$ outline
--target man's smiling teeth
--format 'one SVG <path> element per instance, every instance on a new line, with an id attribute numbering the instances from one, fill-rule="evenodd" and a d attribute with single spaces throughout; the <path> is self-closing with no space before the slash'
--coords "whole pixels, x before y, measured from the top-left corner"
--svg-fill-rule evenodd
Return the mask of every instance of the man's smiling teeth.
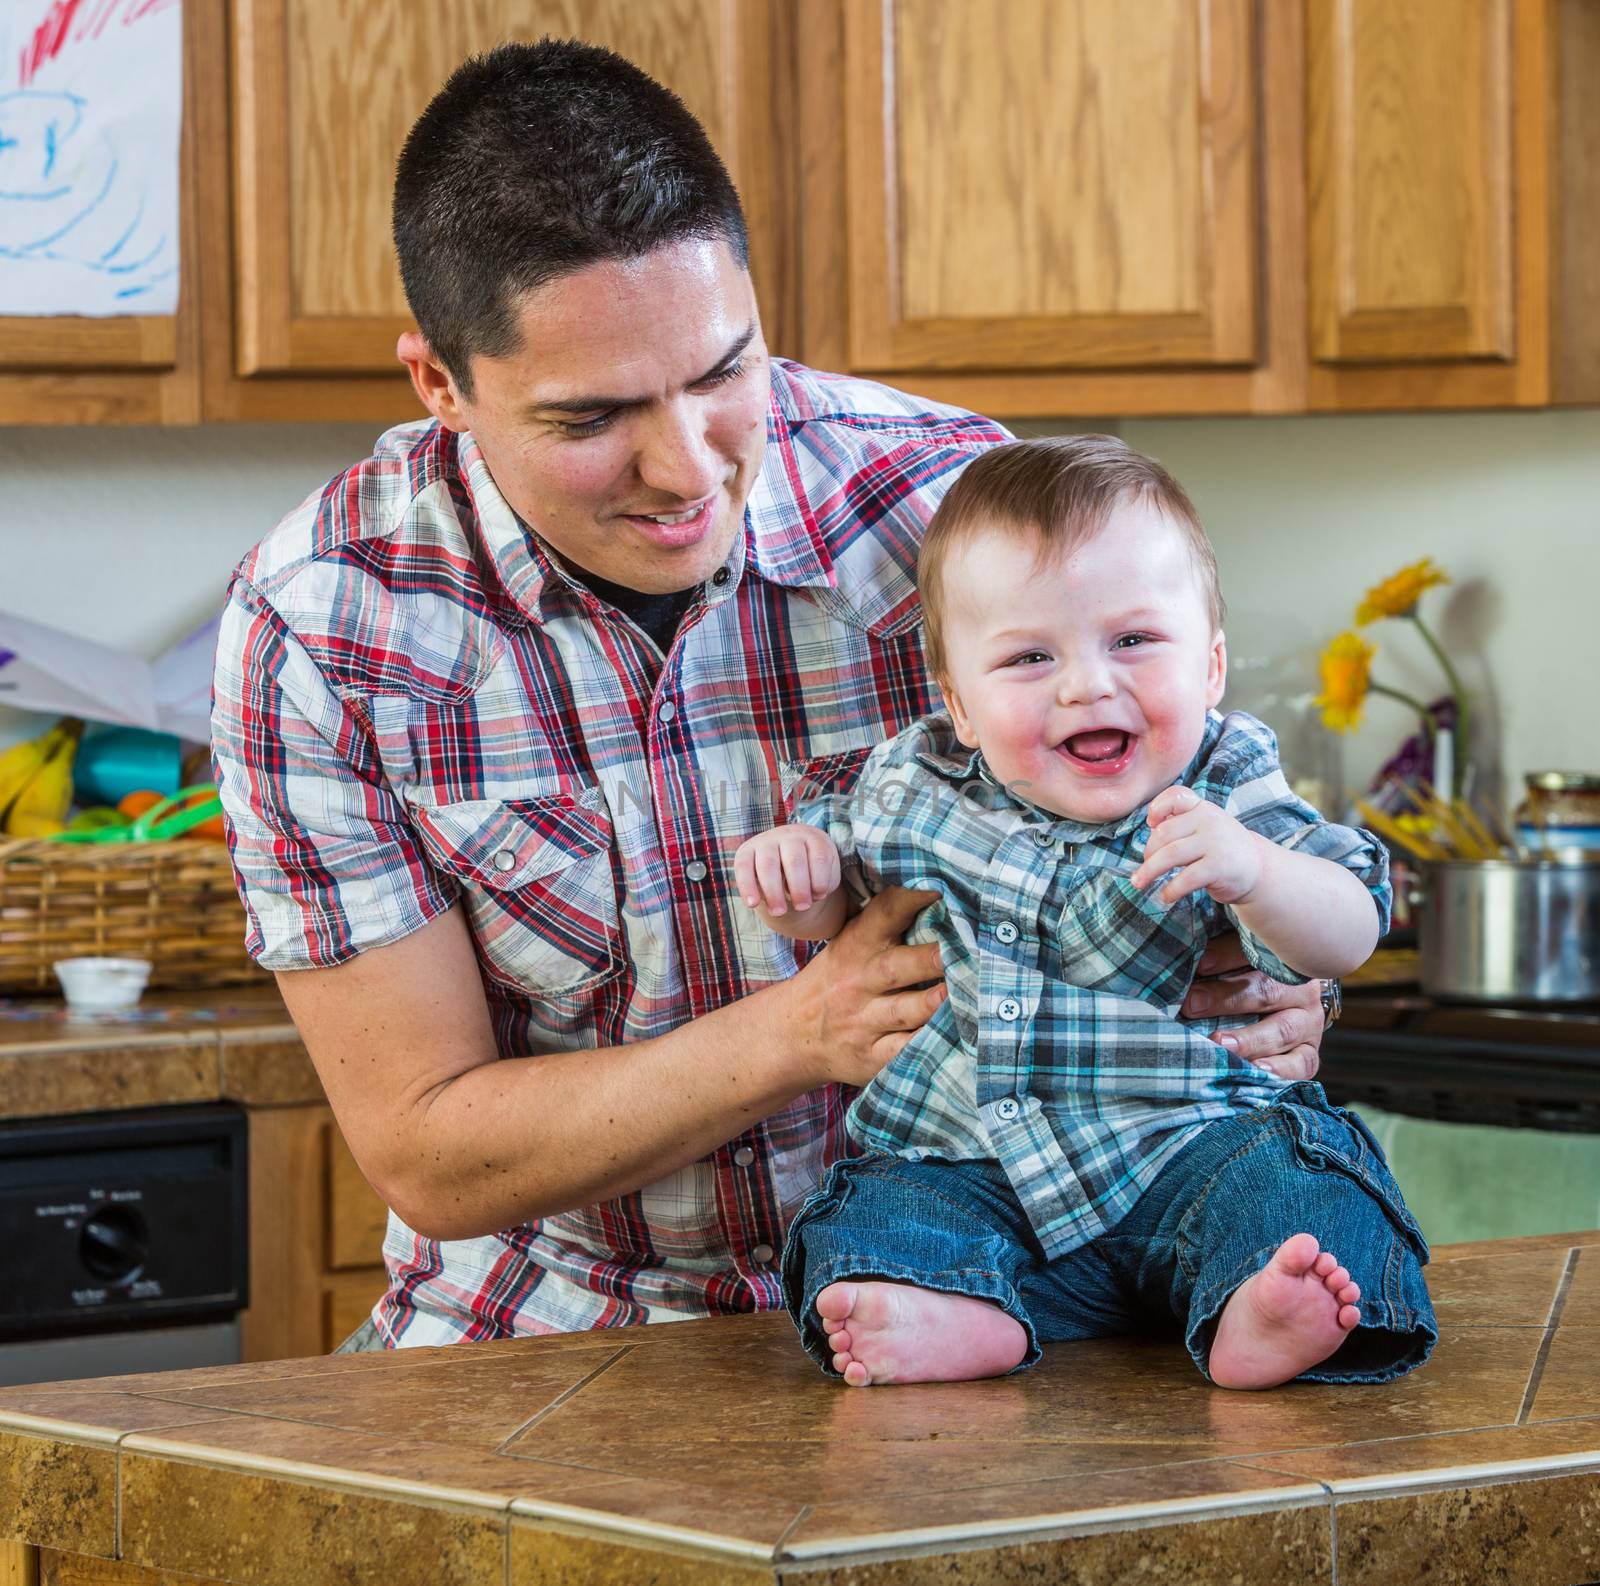
<path id="1" fill-rule="evenodd" d="M 704 506 L 703 502 L 684 512 L 677 514 L 638 514 L 648 519 L 667 526 L 674 526 L 686 523 L 697 517 Z"/>

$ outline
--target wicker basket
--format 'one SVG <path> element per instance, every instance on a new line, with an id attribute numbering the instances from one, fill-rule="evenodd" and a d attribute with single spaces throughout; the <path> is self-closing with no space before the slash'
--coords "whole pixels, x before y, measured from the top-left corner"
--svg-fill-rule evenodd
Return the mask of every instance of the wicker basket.
<path id="1" fill-rule="evenodd" d="M 151 986 L 196 988 L 251 983 L 264 977 L 244 951 L 246 919 L 236 892 L 227 848 L 213 841 L 179 840 L 146 843 L 68 844 L 39 841 L 0 841 L 0 993 L 57 991 L 51 965 L 59 959 L 83 955 L 140 957 L 152 961 Z"/>

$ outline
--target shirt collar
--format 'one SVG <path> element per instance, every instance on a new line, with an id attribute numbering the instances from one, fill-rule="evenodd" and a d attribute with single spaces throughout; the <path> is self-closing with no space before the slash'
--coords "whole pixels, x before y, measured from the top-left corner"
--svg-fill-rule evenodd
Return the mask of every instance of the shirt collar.
<path id="1" fill-rule="evenodd" d="M 1007 788 L 993 774 L 979 750 L 960 744 L 949 716 L 941 713 L 928 722 L 934 747 L 918 750 L 915 758 L 929 771 L 960 786 L 979 780 L 993 788 L 1012 807 L 1031 822 L 1042 822 L 1065 841 L 1073 843 L 1122 838 L 1144 826 L 1148 804 L 1142 804 L 1116 822 L 1099 824 L 1079 822 L 1040 807 Z M 1184 785 L 1192 785 L 1211 755 L 1222 730 L 1222 718 L 1216 710 L 1210 710 L 1197 753 L 1176 781 Z"/>
<path id="2" fill-rule="evenodd" d="M 765 580 L 786 587 L 835 587 L 834 566 L 803 485 L 792 435 L 797 424 L 784 406 L 782 381 L 775 371 L 768 411 L 766 454 L 746 506 L 743 537 L 736 537 L 726 565 L 733 576 L 714 598 L 731 596 L 745 567 L 750 567 Z M 469 497 L 483 545 L 512 604 L 531 621 L 542 621 L 542 598 L 549 583 L 577 587 L 533 530 L 527 527 L 501 494 L 470 431 L 456 436 L 457 472 Z"/>

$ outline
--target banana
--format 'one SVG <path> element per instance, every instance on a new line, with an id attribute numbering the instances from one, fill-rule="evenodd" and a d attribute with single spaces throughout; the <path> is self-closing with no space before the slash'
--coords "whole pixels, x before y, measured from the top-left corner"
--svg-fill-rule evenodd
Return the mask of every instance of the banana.
<path id="1" fill-rule="evenodd" d="M 35 777 L 59 744 L 64 734 L 64 722 L 59 722 L 35 738 L 17 744 L 0 754 L 0 830 L 4 825 L 12 805 L 30 781 Z"/>
<path id="2" fill-rule="evenodd" d="M 19 838 L 38 838 L 53 835 L 63 829 L 73 794 L 72 772 L 77 746 L 83 730 L 83 722 L 68 718 L 53 733 L 54 741 L 38 768 L 14 797 L 3 820 L 6 834 Z"/>

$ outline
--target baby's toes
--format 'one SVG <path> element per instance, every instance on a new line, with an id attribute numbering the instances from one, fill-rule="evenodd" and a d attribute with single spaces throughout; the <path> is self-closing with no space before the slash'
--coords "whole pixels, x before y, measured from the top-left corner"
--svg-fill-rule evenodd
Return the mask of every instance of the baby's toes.
<path id="1" fill-rule="evenodd" d="M 1357 1284 L 1350 1282 L 1340 1289 L 1334 1292 L 1334 1297 L 1341 1306 L 1357 1304 L 1361 1297 L 1361 1290 Z"/>
<path id="2" fill-rule="evenodd" d="M 1312 1272 L 1319 1277 L 1326 1279 L 1338 1265 L 1336 1258 L 1330 1252 L 1324 1251 L 1318 1255 L 1311 1268 Z"/>
<path id="3" fill-rule="evenodd" d="M 831 1336 L 840 1331 L 845 1325 L 842 1319 L 822 1317 L 822 1325 L 825 1333 Z"/>
<path id="4" fill-rule="evenodd" d="M 858 1362 L 851 1361 L 841 1370 L 847 1384 L 856 1387 L 864 1387 L 870 1385 L 870 1375 L 865 1366 Z"/>
<path id="5" fill-rule="evenodd" d="M 1336 1295 L 1351 1282 L 1349 1271 L 1341 1266 L 1336 1265 L 1334 1269 L 1322 1276 L 1325 1286 L 1330 1293 Z"/>
<path id="6" fill-rule="evenodd" d="M 1360 1309 L 1354 1304 L 1342 1304 L 1339 1310 L 1337 1320 L 1341 1329 L 1347 1332 L 1354 1329 L 1360 1322 Z"/>

